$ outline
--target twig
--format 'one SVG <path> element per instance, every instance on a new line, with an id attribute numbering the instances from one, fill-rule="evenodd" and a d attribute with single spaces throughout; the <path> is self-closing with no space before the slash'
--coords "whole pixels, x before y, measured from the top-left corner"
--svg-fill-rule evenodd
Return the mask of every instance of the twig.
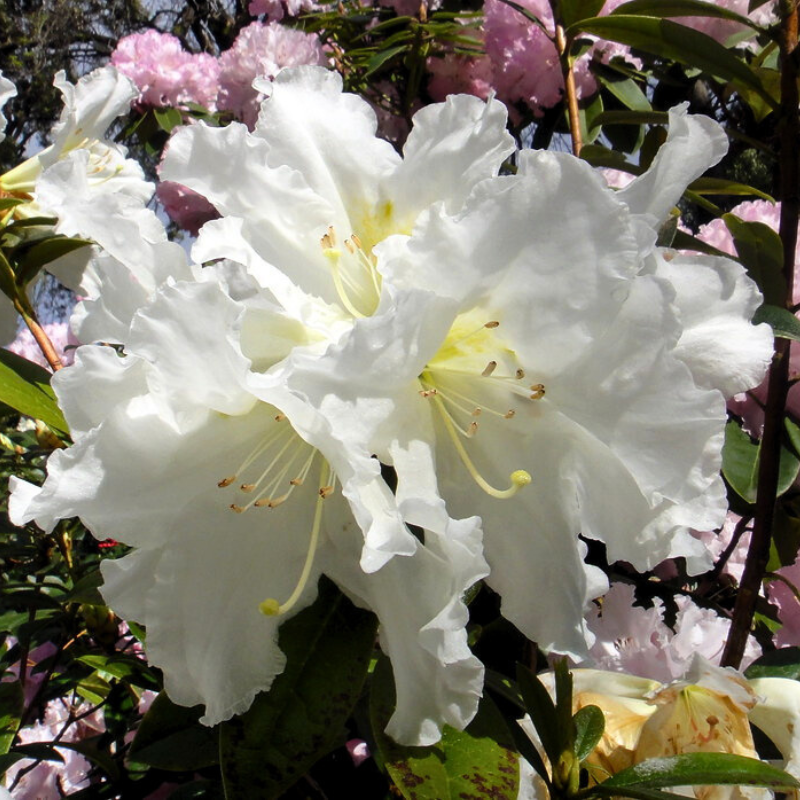
<path id="1" fill-rule="evenodd" d="M 566 38 L 563 26 L 556 24 L 556 44 L 558 51 L 565 88 L 570 131 L 572 140 L 572 151 L 575 156 L 579 157 L 583 145 L 580 124 L 580 120 L 574 72 L 571 67 L 569 56 L 570 43 Z"/>
<path id="2" fill-rule="evenodd" d="M 754 616 L 756 603 L 765 574 L 771 545 L 776 507 L 780 460 L 786 399 L 789 385 L 789 340 L 776 337 L 773 361 L 770 369 L 763 438 L 761 445 L 755 521 L 746 563 L 734 610 L 731 628 L 722 659 L 722 665 L 736 667 L 740 665 Z M 798 112 L 797 66 L 795 59 L 798 41 L 798 17 L 797 0 L 783 2 L 780 38 L 781 64 L 780 147 L 780 193 L 781 205 L 780 236 L 783 243 L 783 273 L 787 288 L 785 304 L 789 309 L 792 305 L 799 204 L 798 199 L 798 181 L 800 174 L 797 145 L 800 134 L 800 116 Z"/>
<path id="3" fill-rule="evenodd" d="M 61 369 L 63 365 L 51 341 L 31 310 L 25 308 L 18 298 L 14 300 L 15 309 L 22 317 L 50 366 L 54 372 Z"/>

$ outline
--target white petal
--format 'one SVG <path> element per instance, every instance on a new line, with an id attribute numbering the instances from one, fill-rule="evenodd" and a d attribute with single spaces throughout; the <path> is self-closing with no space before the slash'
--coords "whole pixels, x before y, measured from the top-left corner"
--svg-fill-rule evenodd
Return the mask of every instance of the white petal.
<path id="1" fill-rule="evenodd" d="M 15 86 L 12 81 L 2 75 L 0 71 L 0 143 L 5 139 L 5 131 L 7 123 L 6 117 L 2 114 L 2 109 L 9 100 L 17 95 L 17 91 Z"/>
<path id="2" fill-rule="evenodd" d="M 699 386 L 720 390 L 727 399 L 760 383 L 770 363 L 773 350 L 773 338 L 770 326 L 765 323 L 754 327 L 750 321 L 763 299 L 755 284 L 739 264 L 724 258 L 680 255 L 671 251 L 658 251 L 653 255 L 654 275 L 666 279 L 675 290 L 674 301 L 678 309 L 682 330 L 675 354 L 688 365 Z"/>
<path id="3" fill-rule="evenodd" d="M 759 701 L 749 713 L 750 721 L 764 732 L 776 745 L 785 759 L 785 769 L 797 778 L 800 778 L 800 684 L 795 680 L 768 677 L 754 679 L 749 682 Z"/>
<path id="4" fill-rule="evenodd" d="M 670 211 L 676 204 L 689 184 L 722 159 L 728 148 L 727 136 L 720 125 L 708 117 L 701 115 L 689 115 L 687 111 L 688 103 L 670 109 L 668 135 L 665 143 L 658 151 L 647 171 L 617 193 L 618 197 L 627 204 L 633 213 L 642 216 L 654 231 L 665 221 Z"/>
<path id="5" fill-rule="evenodd" d="M 415 218 L 421 209 L 443 199 L 449 212 L 457 212 L 476 183 L 486 178 L 496 176 L 504 159 L 514 151 L 514 141 L 506 129 L 506 107 L 496 99 L 485 102 L 469 95 L 450 95 L 445 102 L 424 107 L 414 115 L 412 129 L 403 150 L 404 159 L 387 183 L 387 195 L 395 202 L 399 219 Z"/>

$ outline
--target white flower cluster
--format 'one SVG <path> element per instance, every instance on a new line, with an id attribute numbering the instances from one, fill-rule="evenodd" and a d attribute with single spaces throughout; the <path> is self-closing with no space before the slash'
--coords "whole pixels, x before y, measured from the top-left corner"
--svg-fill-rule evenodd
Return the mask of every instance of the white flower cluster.
<path id="1" fill-rule="evenodd" d="M 89 177 L 102 132 L 80 121 L 90 88 L 122 81 L 110 68 L 69 89 L 60 138 L 77 143 L 39 178 L 35 194 L 68 232 L 91 237 L 99 245 L 79 281 L 84 300 L 75 319 L 79 340 L 119 343 L 120 348 L 87 345 L 52 380 L 75 444 L 52 454 L 42 488 L 16 480 L 9 510 L 16 524 L 34 520 L 47 531 L 61 518 L 78 516 L 99 539 L 112 537 L 135 548 L 127 557 L 104 563 L 104 598 L 121 616 L 146 624 L 148 658 L 163 670 L 170 698 L 185 705 L 204 703 L 209 725 L 242 711 L 284 668 L 276 634 L 282 621 L 313 602 L 321 573 L 380 619 L 381 645 L 394 664 L 398 703 L 388 730 L 400 743 L 436 742 L 444 722 L 461 729 L 473 718 L 482 688 L 483 668 L 467 647 L 465 591 L 482 578 L 502 596 L 504 615 L 545 649 L 582 658 L 591 642 L 583 616 L 589 602 L 608 588 L 604 574 L 584 563 L 584 537 L 604 542 L 610 555 L 646 570 L 667 557 L 683 556 L 700 569 L 705 551 L 687 529 L 721 525 L 727 504 L 719 473 L 726 398 L 760 382 L 771 354 L 771 330 L 749 323 L 762 298 L 741 267 L 728 259 L 682 255 L 656 246 L 657 230 L 688 184 L 724 155 L 727 139 L 717 124 L 673 109 L 668 139 L 648 170 L 622 191 L 613 191 L 589 165 L 563 153 L 517 151 L 514 175 L 499 174 L 514 149 L 503 104 L 460 95 L 418 111 L 402 157 L 375 135 L 375 114 L 361 98 L 343 93 L 339 76 L 320 67 L 285 69 L 267 86 L 256 128 L 194 125 L 173 137 L 160 174 L 207 197 L 221 216 L 202 227 L 189 265 L 144 206 L 146 197 L 125 192 L 127 161 L 98 188 Z M 384 467 L 392 467 L 397 485 L 389 488 Z"/>

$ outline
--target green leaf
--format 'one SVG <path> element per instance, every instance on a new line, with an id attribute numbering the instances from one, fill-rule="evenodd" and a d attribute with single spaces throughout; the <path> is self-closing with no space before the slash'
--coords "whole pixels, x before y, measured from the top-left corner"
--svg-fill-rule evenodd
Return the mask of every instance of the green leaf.
<path id="1" fill-rule="evenodd" d="M 183 120 L 181 112 L 177 108 L 171 107 L 154 108 L 153 112 L 158 125 L 164 132 L 169 133 L 176 127 L 182 124 Z"/>
<path id="2" fill-rule="evenodd" d="M 777 108 L 777 102 L 763 87 L 759 78 L 744 61 L 710 37 L 689 27 L 666 19 L 622 14 L 588 19 L 567 30 L 567 36 L 573 36 L 580 32 L 590 33 L 604 39 L 618 42 L 701 70 L 723 81 L 749 87 L 760 94 L 772 108 Z"/>
<path id="3" fill-rule="evenodd" d="M 403 44 L 378 52 L 369 60 L 364 77 L 365 78 L 371 75 L 383 66 L 387 62 L 399 54 L 409 50 L 410 44 Z"/>
<path id="4" fill-rule="evenodd" d="M 800 341 L 800 320 L 793 314 L 785 308 L 764 304 L 757 309 L 752 320 L 754 324 L 767 323 L 772 327 L 774 336 L 791 340 Z"/>
<path id="5" fill-rule="evenodd" d="M 581 159 L 586 161 L 594 167 L 609 168 L 616 169 L 636 175 L 640 175 L 642 171 L 639 166 L 628 162 L 623 154 L 619 152 L 598 145 L 590 144 L 581 149 Z M 598 119 L 605 116 L 601 114 Z"/>
<path id="6" fill-rule="evenodd" d="M 763 30 L 747 17 L 735 13 L 721 6 L 714 5 L 700 0 L 632 0 L 617 7 L 611 14 L 624 15 L 641 15 L 660 18 L 669 17 L 695 16 L 726 19 L 737 22 L 758 31 Z"/>
<path id="7" fill-rule="evenodd" d="M 792 646 L 765 653 L 746 669 L 744 674 L 749 679 L 769 677 L 777 677 L 795 680 L 800 680 L 800 647 Z"/>
<path id="8" fill-rule="evenodd" d="M 561 0 L 559 6 L 562 24 L 567 27 L 579 22 L 583 19 L 593 17 L 599 14 L 606 0 Z"/>
<path id="9" fill-rule="evenodd" d="M 794 563 L 797 558 L 800 547 L 800 519 L 792 512 L 794 503 L 784 501 L 776 505 L 767 571 L 774 572 L 780 568 Z M 796 425 L 786 418 L 784 421 L 787 427 L 791 425 L 796 429 Z"/>
<path id="10" fill-rule="evenodd" d="M 603 735 L 605 727 L 605 719 L 602 711 L 597 705 L 587 705 L 578 710 L 574 716 L 574 722 L 576 731 L 575 748 L 575 754 L 582 763 L 592 752 Z"/>
<path id="11" fill-rule="evenodd" d="M 373 649 L 377 620 L 371 613 L 355 607 L 327 578 L 320 580 L 318 600 L 312 605 L 280 627 L 280 646 L 287 658 L 286 669 L 275 680 L 270 691 L 259 695 L 247 713 L 221 725 L 220 734 L 221 767 L 227 800 L 248 800 L 256 795 L 262 800 L 279 797 L 319 759 L 343 741 L 344 725 L 362 690 Z"/>
<path id="12" fill-rule="evenodd" d="M 606 788 L 611 787 L 659 788 L 677 786 L 712 785 L 740 785 L 765 786 L 773 788 L 800 787 L 800 782 L 785 772 L 757 759 L 726 753 L 689 753 L 675 756 L 649 759 L 617 773 L 601 784 Z"/>
<path id="13" fill-rule="evenodd" d="M 593 73 L 598 82 L 612 94 L 627 108 L 633 111 L 647 113 L 653 111 L 649 101 L 636 82 L 630 78 L 624 77 L 614 73 L 608 69 L 596 68 Z"/>
<path id="14" fill-rule="evenodd" d="M 53 236 L 37 242 L 27 249 L 17 262 L 17 282 L 23 286 L 30 282 L 45 265 L 79 249 L 92 245 L 91 241 L 78 238 L 71 238 L 64 236 Z"/>
<path id="15" fill-rule="evenodd" d="M 4 349 L 0 348 L 0 400 L 20 412 L 36 419 L 40 419 L 57 432 L 64 434 L 68 433 L 68 426 L 58 406 L 53 392 L 49 384 L 51 376 L 49 372 L 40 366 Z"/>
<path id="16" fill-rule="evenodd" d="M 741 196 L 755 196 L 770 202 L 774 202 L 774 198 L 768 194 L 752 186 L 738 182 L 720 178 L 705 177 L 701 177 L 690 184 L 689 189 L 694 192 L 703 196 L 712 195 Z"/>
<path id="17" fill-rule="evenodd" d="M 748 274 L 756 283 L 764 295 L 765 303 L 776 306 L 784 306 L 786 287 L 782 272 L 783 268 L 783 245 L 779 235 L 766 224 L 758 222 L 745 222 L 732 214 L 725 214 L 722 218 L 731 233 L 738 256 Z"/>
<path id="18" fill-rule="evenodd" d="M 4 197 L 0 199 L 0 211 L 3 211 L 29 201 L 24 200 L 20 198 L 12 197 Z"/>
<path id="19" fill-rule="evenodd" d="M 563 657 L 555 663 L 554 670 L 556 698 L 557 732 L 559 736 L 559 756 L 566 750 L 572 752 L 574 748 L 575 732 L 572 710 L 573 680 L 566 661 Z"/>
<path id="20" fill-rule="evenodd" d="M 755 502 L 758 479 L 758 467 L 760 444 L 753 441 L 741 428 L 737 422 L 731 420 L 725 426 L 725 441 L 722 454 L 723 458 L 722 472 L 731 487 L 742 499 L 751 504 Z M 792 486 L 800 469 L 800 460 L 784 446 L 781 451 L 778 487 L 778 496 L 782 495 Z"/>
<path id="21" fill-rule="evenodd" d="M 538 678 L 525 665 L 517 664 L 517 682 L 525 703 L 526 709 L 539 736 L 546 754 L 552 764 L 557 763 L 561 754 L 561 744 L 562 738 L 559 728 L 559 720 L 556 707 L 548 691 Z"/>
<path id="22" fill-rule="evenodd" d="M 24 694 L 19 680 L 11 682 L 0 682 L 0 756 L 8 753 L 16 735 L 24 707 Z"/>
<path id="23" fill-rule="evenodd" d="M 684 796 L 655 789 L 641 788 L 637 786 L 633 787 L 616 787 L 610 786 L 606 788 L 604 784 L 600 784 L 593 787 L 584 794 L 579 795 L 580 798 L 605 797 L 629 797 L 635 800 L 681 800 Z"/>
<path id="24" fill-rule="evenodd" d="M 429 747 L 409 747 L 398 745 L 383 732 L 395 706 L 395 691 L 389 660 L 382 657 L 373 676 L 370 708 L 373 731 L 379 752 L 396 787 L 406 800 L 457 800 L 464 798 L 490 797 L 499 800 L 516 800 L 519 790 L 519 771 L 514 742 L 502 716 L 488 696 L 482 698 L 477 715 L 464 732 L 445 725 L 441 741 Z"/>
<path id="25" fill-rule="evenodd" d="M 163 691 L 156 698 L 142 720 L 130 748 L 129 757 L 133 761 L 168 771 L 188 771 L 215 765 L 219 760 L 217 728 L 210 728 L 199 723 L 203 710 L 201 706 L 191 708 L 175 705 Z"/>
<path id="26" fill-rule="evenodd" d="M 118 653 L 111 656 L 91 654 L 80 656 L 77 660 L 98 671 L 105 680 L 110 677 L 119 679 L 140 687 L 150 689 L 158 689 L 158 684 L 154 677 L 149 672 L 147 664 L 133 656 Z"/>

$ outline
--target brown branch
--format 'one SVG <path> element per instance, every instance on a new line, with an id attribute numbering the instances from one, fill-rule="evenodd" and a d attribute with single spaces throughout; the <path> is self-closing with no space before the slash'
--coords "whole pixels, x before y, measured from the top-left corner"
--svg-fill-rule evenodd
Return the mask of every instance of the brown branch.
<path id="1" fill-rule="evenodd" d="M 775 353 L 770 371 L 763 437 L 761 445 L 755 519 L 751 541 L 739 592 L 734 609 L 732 625 L 722 659 L 722 665 L 736 667 L 740 665 L 754 616 L 756 603 L 766 571 L 772 538 L 777 499 L 777 493 L 786 399 L 789 386 L 789 340 L 778 338 L 775 342 Z M 783 274 L 787 286 L 785 304 L 788 309 L 792 308 L 799 203 L 798 198 L 798 180 L 800 176 L 800 164 L 797 147 L 800 136 L 800 123 L 796 55 L 798 40 L 798 17 L 797 0 L 792 0 L 782 16 L 780 45 L 781 57 L 780 153 L 780 194 L 781 204 L 780 235 L 783 245 Z"/>
<path id="2" fill-rule="evenodd" d="M 19 299 L 14 299 L 14 304 L 16 311 L 21 315 L 51 368 L 54 372 L 61 369 L 63 365 L 51 341 L 31 310 L 25 308 Z"/>
<path id="3" fill-rule="evenodd" d="M 570 131 L 572 140 L 572 151 L 575 156 L 579 157 L 583 145 L 582 138 L 576 86 L 574 74 L 570 64 L 569 56 L 570 42 L 566 39 L 563 26 L 556 24 L 556 46 L 558 51 L 565 88 Z"/>

